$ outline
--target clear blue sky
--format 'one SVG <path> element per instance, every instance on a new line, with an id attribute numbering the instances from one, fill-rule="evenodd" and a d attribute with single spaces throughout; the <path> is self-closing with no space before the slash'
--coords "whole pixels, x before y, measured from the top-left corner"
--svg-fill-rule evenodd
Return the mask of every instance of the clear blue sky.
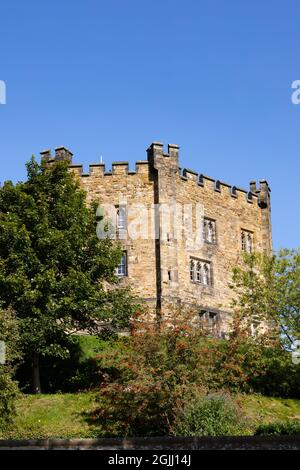
<path id="1" fill-rule="evenodd" d="M 33 154 L 38 155 L 41 149 L 65 145 L 75 153 L 75 162 L 87 165 L 103 157 L 108 166 L 115 160 L 129 160 L 133 169 L 135 159 L 146 159 L 145 149 L 153 140 L 180 144 L 181 165 L 236 185 L 247 187 L 251 179 L 267 179 L 272 189 L 272 213 L 275 248 L 299 246 L 300 107 L 291 103 L 291 83 L 300 77 L 300 5 L 298 1 L 178 0 L 2 0 L 0 8 L 0 79 L 7 83 L 7 105 L 0 105 L 0 135 L 1 181 L 6 179 L 21 180 L 25 178 L 24 163 Z"/>

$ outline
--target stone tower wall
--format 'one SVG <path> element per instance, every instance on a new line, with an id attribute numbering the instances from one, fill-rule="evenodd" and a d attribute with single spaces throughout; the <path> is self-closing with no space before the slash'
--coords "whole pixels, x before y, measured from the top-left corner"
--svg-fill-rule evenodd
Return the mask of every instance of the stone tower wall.
<path id="1" fill-rule="evenodd" d="M 151 212 L 147 216 L 147 225 L 150 232 L 161 236 L 142 237 L 135 239 L 129 238 L 121 240 L 128 257 L 128 276 L 122 282 L 130 284 L 137 295 L 154 306 L 159 316 L 166 314 L 169 305 L 190 305 L 222 313 L 221 318 L 222 327 L 225 331 L 233 294 L 229 286 L 232 268 L 241 262 L 241 230 L 252 233 L 254 251 L 270 253 L 272 249 L 270 206 L 270 190 L 266 181 L 261 181 L 258 187 L 255 182 L 251 181 L 249 190 L 242 189 L 186 169 L 181 170 L 178 165 L 179 146 L 175 145 L 168 145 L 168 152 L 164 154 L 163 143 L 155 142 L 147 149 L 147 161 L 137 161 L 135 171 L 129 171 L 128 162 L 113 162 L 112 171 L 107 172 L 103 163 L 91 164 L 88 173 L 83 173 L 82 165 L 72 164 L 72 153 L 63 147 L 56 148 L 55 158 L 51 157 L 50 151 L 42 151 L 42 159 L 48 163 L 57 160 L 66 159 L 70 164 L 69 169 L 80 178 L 81 185 L 86 192 L 88 202 L 96 201 L 103 205 L 123 205 L 127 207 L 140 203 Z M 199 247 L 191 249 L 175 237 L 173 231 L 175 219 L 170 221 L 170 230 L 163 233 L 162 228 L 167 218 L 162 207 L 172 202 L 181 206 L 190 205 L 194 208 L 198 205 L 202 206 L 204 216 L 215 221 L 216 235 L 216 243 L 202 243 Z M 212 281 L 210 286 L 201 285 L 191 281 L 189 271 L 190 257 L 210 262 Z M 192 208 L 192 219 L 193 231 L 197 231 L 195 213 Z M 156 205 L 160 205 L 160 213 L 150 210 Z M 128 226 L 132 222 L 128 213 Z"/>

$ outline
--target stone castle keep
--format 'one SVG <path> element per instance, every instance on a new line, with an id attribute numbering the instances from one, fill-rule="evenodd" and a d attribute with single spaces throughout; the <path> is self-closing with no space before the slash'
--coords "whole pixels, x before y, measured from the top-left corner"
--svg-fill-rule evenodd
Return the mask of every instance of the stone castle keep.
<path id="1" fill-rule="evenodd" d="M 164 152 L 163 143 L 153 142 L 147 150 L 147 160 L 137 161 L 135 171 L 129 171 L 128 162 L 112 162 L 112 171 L 107 172 L 103 163 L 90 164 L 89 173 L 83 173 L 82 165 L 72 163 L 72 153 L 64 147 L 55 148 L 55 157 L 51 156 L 50 149 L 41 153 L 42 161 L 50 163 L 56 160 L 68 160 L 70 170 L 79 176 L 82 187 L 87 193 L 88 202 L 96 201 L 104 205 L 113 205 L 116 209 L 116 230 L 120 237 L 124 252 L 118 271 L 119 276 L 123 277 L 123 282 L 131 285 L 135 293 L 152 307 L 158 316 L 164 316 L 171 306 L 191 305 L 206 323 L 221 335 L 226 333 L 231 310 L 232 292 L 229 286 L 232 274 L 232 268 L 240 262 L 243 252 L 261 252 L 270 253 L 272 249 L 270 202 L 270 189 L 266 180 L 260 181 L 259 185 L 252 181 L 248 191 L 187 169 L 180 170 L 178 160 L 179 146 L 168 144 L 168 153 Z M 191 205 L 195 208 L 197 204 L 203 207 L 200 230 L 203 244 L 193 249 L 173 236 L 172 222 L 169 229 L 162 236 L 162 226 L 164 222 L 164 214 L 155 215 L 153 220 L 155 233 L 159 236 L 133 239 L 126 236 L 127 227 L 130 222 L 129 207 L 135 204 L 142 204 L 145 208 L 168 205 L 172 201 L 180 206 Z M 193 213 L 191 222 L 195 227 L 195 214 Z"/>

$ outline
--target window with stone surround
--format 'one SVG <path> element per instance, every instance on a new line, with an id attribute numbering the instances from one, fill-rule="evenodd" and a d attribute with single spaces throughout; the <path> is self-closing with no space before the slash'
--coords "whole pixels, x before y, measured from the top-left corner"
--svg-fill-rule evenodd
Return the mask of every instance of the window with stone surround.
<path id="1" fill-rule="evenodd" d="M 194 258 L 190 258 L 190 280 L 193 282 L 206 286 L 211 286 L 212 284 L 212 276 L 211 263 L 208 261 L 198 259 Z"/>
<path id="2" fill-rule="evenodd" d="M 116 233 L 118 238 L 124 238 L 125 234 L 126 234 L 127 222 L 127 218 L 126 207 L 124 206 L 116 206 Z"/>
<path id="3" fill-rule="evenodd" d="M 195 268 L 195 262 L 192 258 L 190 261 L 190 280 L 192 281 L 194 280 Z"/>
<path id="4" fill-rule="evenodd" d="M 121 277 L 127 276 L 127 253 L 125 250 L 122 254 L 122 256 L 119 264 L 117 270 L 117 275 Z"/>
<path id="5" fill-rule="evenodd" d="M 242 229 L 241 232 L 241 247 L 242 251 L 249 254 L 253 252 L 253 233 L 249 231 Z"/>
<path id="6" fill-rule="evenodd" d="M 212 219 L 204 217 L 203 222 L 203 241 L 207 243 L 214 244 L 216 243 L 216 221 Z"/>
<path id="7" fill-rule="evenodd" d="M 209 310 L 201 310 L 199 314 L 200 319 L 201 323 L 204 327 L 209 329 L 212 330 L 216 328 L 217 324 L 217 313 Z"/>
<path id="8" fill-rule="evenodd" d="M 250 333 L 252 337 L 257 337 L 258 333 L 259 323 L 255 321 L 250 324 Z"/>

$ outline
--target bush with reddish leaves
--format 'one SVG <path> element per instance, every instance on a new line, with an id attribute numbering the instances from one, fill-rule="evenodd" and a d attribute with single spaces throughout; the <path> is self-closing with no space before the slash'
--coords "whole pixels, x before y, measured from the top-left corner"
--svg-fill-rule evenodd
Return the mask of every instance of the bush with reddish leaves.
<path id="1" fill-rule="evenodd" d="M 262 358 L 263 352 L 261 343 L 255 344 L 254 340 L 238 331 L 227 341 L 209 337 L 205 330 L 190 325 L 190 322 L 176 322 L 159 328 L 144 324 L 143 329 L 133 330 L 132 336 L 119 341 L 119 347 L 106 352 L 98 357 L 106 377 L 102 384 L 99 400 L 99 407 L 93 414 L 93 419 L 102 425 L 103 435 L 109 436 L 166 435 L 172 433 L 172 427 L 176 417 L 189 401 L 215 391 L 248 391 L 253 377 L 264 372 Z"/>

